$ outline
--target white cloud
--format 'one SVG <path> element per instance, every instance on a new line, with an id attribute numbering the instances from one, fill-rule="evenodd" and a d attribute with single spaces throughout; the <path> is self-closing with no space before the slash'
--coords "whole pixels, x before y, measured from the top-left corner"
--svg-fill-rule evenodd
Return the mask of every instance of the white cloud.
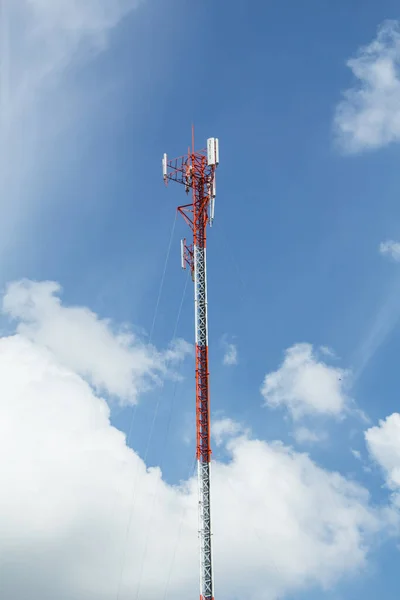
<path id="1" fill-rule="evenodd" d="M 287 408 L 293 418 L 297 419 L 309 414 L 339 416 L 343 414 L 346 408 L 347 402 L 344 386 L 348 377 L 348 371 L 330 366 L 318 358 L 314 352 L 312 345 L 304 343 L 295 345 L 285 351 L 285 358 L 279 369 L 266 375 L 261 390 L 266 405 L 272 408 L 283 406 Z"/>
<path id="2" fill-rule="evenodd" d="M 217 446 L 219 446 L 226 442 L 227 440 L 240 434 L 245 432 L 245 430 L 241 424 L 237 422 L 230 418 L 225 417 L 220 419 L 213 419 L 211 426 L 211 432 Z"/>
<path id="3" fill-rule="evenodd" d="M 345 151 L 352 153 L 381 147 L 400 140 L 400 83 L 399 74 L 400 52 L 400 30 L 398 21 L 387 20 L 379 28 L 377 36 L 369 45 L 360 48 L 356 57 L 348 60 L 347 65 L 351 70 L 358 81 L 356 85 L 344 92 L 344 98 L 337 107 L 334 123 L 335 133 L 339 143 Z"/>
<path id="4" fill-rule="evenodd" d="M 394 497 L 400 507 L 400 414 L 394 413 L 384 420 L 380 421 L 378 426 L 371 427 L 365 433 L 366 443 L 371 456 L 384 472 L 387 485 L 394 493 Z"/>
<path id="5" fill-rule="evenodd" d="M 227 343 L 225 353 L 223 359 L 223 364 L 226 366 L 230 366 L 237 365 L 238 363 L 238 356 L 237 347 L 235 344 L 231 343 Z"/>
<path id="6" fill-rule="evenodd" d="M 400 279 L 396 277 L 390 280 L 382 295 L 383 299 L 380 307 L 373 316 L 364 336 L 361 340 L 355 354 L 353 362 L 354 365 L 353 382 L 360 378 L 365 369 L 385 342 L 391 333 L 398 324 L 400 317 L 400 304 L 398 300 L 400 293 Z"/>
<path id="7" fill-rule="evenodd" d="M 295 429 L 293 435 L 297 443 L 302 444 L 312 444 L 321 442 L 326 440 L 327 437 L 325 432 L 317 431 L 304 427 L 300 427 Z"/>
<path id="8" fill-rule="evenodd" d="M 238 350 L 236 344 L 228 340 L 228 336 L 223 334 L 221 341 L 221 345 L 224 351 L 223 361 L 223 365 L 228 366 L 233 366 L 238 364 Z"/>
<path id="9" fill-rule="evenodd" d="M 8 95 L 2 99 L 7 102 L 6 113 L 9 118 L 20 116 L 19 111 L 26 109 L 31 102 L 37 100 L 34 95 L 43 91 L 46 85 L 60 84 L 60 74 L 66 71 L 71 65 L 104 49 L 111 31 L 125 16 L 139 4 L 141 0 L 116 0 L 111 3 L 106 0 L 87 0 L 83 2 L 71 0 L 3 0 L 4 12 L 3 31 L 8 31 L 6 52 L 8 59 L 8 64 L 3 63 L 3 75 Z"/>
<path id="10" fill-rule="evenodd" d="M 321 346 L 319 349 L 321 353 L 328 357 L 332 359 L 336 359 L 337 357 L 334 351 L 329 347 L 325 346 Z"/>
<path id="11" fill-rule="evenodd" d="M 197 546 L 197 493 L 195 481 L 191 479 L 178 486 L 166 485 L 158 468 L 148 469 L 138 455 L 126 446 L 124 436 L 110 425 L 108 407 L 81 378 L 57 363 L 51 353 L 20 335 L 0 339 L 0 455 L 6 457 L 1 470 L 0 520 L 0 554 L 2 558 L 2 598 L 41 600 L 85 600 L 116 597 L 123 555 L 125 560 L 120 600 L 127 600 L 138 595 L 145 600 L 164 596 L 166 590 L 171 597 L 187 598 L 198 586 Z M 280 444 L 271 444 L 242 437 L 229 441 L 227 449 L 231 456 L 229 464 L 213 463 L 213 520 L 215 551 L 215 576 L 221 600 L 244 594 L 251 600 L 277 600 L 293 590 L 309 586 L 325 586 L 364 567 L 374 535 L 386 527 L 386 514 L 372 508 L 366 490 L 341 476 L 321 469 L 305 455 L 298 454 Z M 133 520 L 127 534 L 130 513 Z"/>
<path id="12" fill-rule="evenodd" d="M 389 240 L 390 241 L 382 242 L 380 245 L 379 250 L 382 255 L 386 255 L 391 257 L 392 259 L 396 261 L 400 261 L 400 243 Z"/>
<path id="13" fill-rule="evenodd" d="M 58 295 L 61 290 L 59 284 L 52 282 L 35 282 L 24 280 L 10 284 L 3 299 L 3 311 L 13 318 L 19 321 L 17 329 L 20 334 L 53 352 L 58 361 L 75 372 L 87 378 L 100 391 L 117 396 L 124 401 L 136 402 L 138 393 L 161 381 L 161 377 L 174 375 L 170 370 L 172 366 L 183 359 L 193 348 L 182 339 L 175 340 L 165 352 L 159 352 L 152 346 L 145 344 L 126 328 L 115 332 L 109 320 L 102 320 L 94 313 L 84 307 L 67 307 L 62 305 Z"/>

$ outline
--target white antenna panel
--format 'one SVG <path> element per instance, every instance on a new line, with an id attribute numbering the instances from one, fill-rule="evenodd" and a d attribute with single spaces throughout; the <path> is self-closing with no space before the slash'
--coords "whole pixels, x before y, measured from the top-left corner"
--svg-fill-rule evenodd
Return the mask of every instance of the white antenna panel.
<path id="1" fill-rule="evenodd" d="M 215 138 L 209 138 L 207 141 L 207 161 L 209 166 L 217 164 L 216 163 L 215 140 Z"/>
<path id="2" fill-rule="evenodd" d="M 163 156 L 162 162 L 163 176 L 165 180 L 167 177 L 167 169 L 168 161 L 166 152 Z"/>
<path id="3" fill-rule="evenodd" d="M 185 240 L 181 240 L 181 265 L 182 269 L 185 269 L 185 263 L 184 252 Z"/>
<path id="4" fill-rule="evenodd" d="M 207 161 L 209 166 L 216 165 L 216 167 L 219 163 L 219 142 L 218 138 L 209 138 L 207 141 Z"/>
<path id="5" fill-rule="evenodd" d="M 215 198 L 214 196 L 211 200 L 210 205 L 210 226 L 212 226 L 213 220 L 214 222 L 215 206 Z"/>

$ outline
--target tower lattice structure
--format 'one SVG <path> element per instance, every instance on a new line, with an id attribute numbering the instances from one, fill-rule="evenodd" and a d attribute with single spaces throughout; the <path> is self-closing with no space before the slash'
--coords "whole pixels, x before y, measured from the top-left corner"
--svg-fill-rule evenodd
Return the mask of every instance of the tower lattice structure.
<path id="1" fill-rule="evenodd" d="M 195 151 L 194 134 L 192 129 L 192 148 L 186 155 L 170 160 L 165 153 L 162 161 L 164 181 L 167 185 L 169 181 L 174 181 L 183 185 L 187 194 L 191 194 L 191 202 L 176 208 L 192 231 L 192 241 L 188 243 L 185 238 L 181 242 L 181 268 L 189 267 L 194 284 L 195 322 L 196 386 L 196 445 L 199 503 L 200 577 L 200 600 L 213 600 L 214 596 L 211 517 L 211 482 L 210 478 L 211 462 L 209 371 L 208 340 L 208 317 L 206 247 L 207 225 L 213 223 L 216 191 L 216 169 L 219 163 L 219 143 L 217 138 L 209 138 L 205 149 Z"/>

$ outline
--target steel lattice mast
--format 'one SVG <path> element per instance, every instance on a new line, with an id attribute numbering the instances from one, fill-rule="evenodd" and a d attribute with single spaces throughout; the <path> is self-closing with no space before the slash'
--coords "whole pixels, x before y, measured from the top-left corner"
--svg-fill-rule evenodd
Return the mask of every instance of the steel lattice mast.
<path id="1" fill-rule="evenodd" d="M 196 367 L 196 427 L 199 501 L 200 572 L 200 600 L 212 600 L 214 596 L 213 589 L 212 542 L 211 519 L 210 474 L 211 451 L 210 428 L 209 375 L 208 346 L 207 293 L 206 247 L 206 225 L 213 222 L 216 190 L 215 179 L 215 172 L 219 162 L 219 147 L 218 138 L 207 139 L 207 148 L 199 151 L 195 151 L 194 142 L 194 134 L 192 130 L 192 150 L 189 149 L 187 155 L 169 161 L 165 153 L 162 161 L 164 182 L 173 181 L 184 184 L 187 195 L 191 190 L 192 202 L 178 207 L 178 211 L 192 230 L 193 240 L 191 244 L 187 244 L 185 238 L 181 243 L 181 260 L 182 268 L 190 267 L 194 284 L 195 314 Z"/>

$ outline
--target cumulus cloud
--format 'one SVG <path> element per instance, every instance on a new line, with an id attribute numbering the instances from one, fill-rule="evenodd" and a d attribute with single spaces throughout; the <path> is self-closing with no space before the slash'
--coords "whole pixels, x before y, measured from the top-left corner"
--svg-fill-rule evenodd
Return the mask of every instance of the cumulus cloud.
<path id="1" fill-rule="evenodd" d="M 382 255 L 388 256 L 397 262 L 399 262 L 400 260 L 400 243 L 390 240 L 389 241 L 383 242 L 380 245 L 379 250 Z"/>
<path id="2" fill-rule="evenodd" d="M 388 20 L 379 27 L 377 37 L 368 45 L 360 48 L 356 56 L 348 61 L 347 65 L 351 70 L 357 81 L 353 87 L 344 92 L 344 97 L 337 107 L 334 122 L 335 133 L 339 143 L 345 151 L 353 153 L 381 147 L 400 140 L 400 83 L 399 74 L 400 52 L 400 29 L 398 21 Z"/>
<path id="3" fill-rule="evenodd" d="M 171 368 L 192 351 L 192 346 L 182 339 L 174 340 L 166 351 L 160 353 L 154 347 L 144 343 L 127 329 L 114 330 L 109 320 L 101 320 L 95 313 L 84 307 L 75 306 L 71 307 L 63 306 L 58 295 L 62 288 L 55 282 L 34 282 L 26 280 L 12 283 L 8 286 L 3 299 L 3 311 L 18 322 L 17 330 L 25 337 L 52 351 L 60 362 L 75 372 L 87 378 L 98 390 L 118 397 L 123 401 L 136 402 L 138 394 L 153 385 L 161 383 L 161 378 L 173 375 Z"/>
<path id="4" fill-rule="evenodd" d="M 1 468 L 0 519 L 0 554 L 2 558 L 1 592 L 3 598 L 42 600 L 86 600 L 116 597 L 122 565 L 123 571 L 120 600 L 136 597 L 140 588 L 140 598 L 151 600 L 166 595 L 185 598 L 198 587 L 197 542 L 197 493 L 195 480 L 191 478 L 176 486 L 166 484 L 158 468 L 148 468 L 135 452 L 127 447 L 123 435 L 109 424 L 109 408 L 79 376 L 60 364 L 50 351 L 19 334 L 0 339 L 0 454 L 6 458 Z M 228 441 L 229 462 L 213 464 L 213 522 L 215 550 L 215 574 L 222 600 L 245 594 L 251 600 L 277 600 L 293 590 L 310 586 L 329 586 L 339 578 L 364 568 L 375 535 L 386 527 L 386 514 L 372 507 L 366 490 L 338 474 L 322 470 L 306 455 L 296 453 L 281 444 L 270 444 L 244 436 Z"/>
<path id="5" fill-rule="evenodd" d="M 221 419 L 213 419 L 211 426 L 211 432 L 217 446 L 221 445 L 229 439 L 238 435 L 245 432 L 245 430 L 241 424 L 230 418 L 226 417 Z"/>
<path id="6" fill-rule="evenodd" d="M 261 390 L 266 405 L 272 408 L 285 407 L 295 420 L 306 415 L 329 415 L 338 417 L 344 413 L 348 401 L 344 389 L 349 373 L 342 369 L 331 366 L 319 358 L 309 343 L 297 344 L 286 350 L 284 359 L 279 369 L 266 375 Z"/>
<path id="7" fill-rule="evenodd" d="M 400 414 L 394 413 L 383 420 L 380 421 L 378 426 L 370 427 L 365 434 L 365 438 L 370 455 L 383 471 L 387 485 L 393 492 L 395 501 L 400 506 Z"/>

